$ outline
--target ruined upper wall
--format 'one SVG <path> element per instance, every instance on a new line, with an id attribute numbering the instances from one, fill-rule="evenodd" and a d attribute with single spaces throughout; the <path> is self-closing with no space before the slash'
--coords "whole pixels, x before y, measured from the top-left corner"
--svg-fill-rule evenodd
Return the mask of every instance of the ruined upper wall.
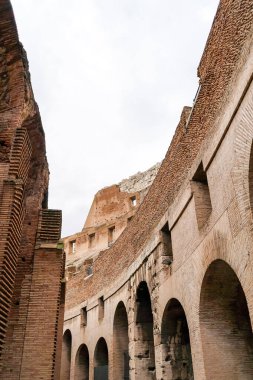
<path id="1" fill-rule="evenodd" d="M 66 262 L 67 271 L 72 274 L 80 270 L 82 265 L 88 265 L 86 272 L 90 273 L 93 260 L 99 252 L 113 245 L 124 230 L 136 212 L 136 211 L 143 200 L 159 169 L 160 162 L 144 172 L 140 172 L 128 178 L 123 180 L 117 185 L 106 187 L 97 192 L 95 196 L 84 227 L 82 231 L 73 235 L 63 238 L 67 261 Z M 85 278 L 87 274 L 84 273 Z"/>
<path id="2" fill-rule="evenodd" d="M 145 189 L 150 187 L 154 180 L 156 176 L 161 165 L 161 163 L 157 163 L 157 164 L 153 166 L 149 169 L 143 172 L 139 172 L 136 174 L 126 179 L 123 179 L 119 184 L 120 190 L 123 191 L 130 193 L 137 192 L 139 192 Z"/>
<path id="3" fill-rule="evenodd" d="M 222 0 L 219 7 L 199 69 L 200 81 L 201 86 L 195 103 L 192 110 L 185 108 L 168 151 L 161 167 L 147 195 L 135 216 L 113 247 L 101 254 L 96 261 L 93 271 L 93 276 L 86 281 L 85 288 L 81 287 L 81 277 L 76 276 L 72 286 L 79 287 L 79 293 L 73 301 L 71 293 L 67 297 L 67 307 L 71 307 L 100 292 L 111 283 L 115 281 L 116 277 L 121 273 L 122 269 L 128 267 L 135 259 L 154 229 L 170 206 L 179 192 L 188 182 L 191 178 L 190 170 L 193 165 L 197 165 L 196 161 L 200 160 L 202 145 L 207 137 L 215 128 L 215 123 L 223 109 L 232 91 L 233 79 L 238 71 L 243 65 L 246 57 L 243 53 L 244 46 L 248 39 L 252 37 L 252 13 L 253 5 L 252 0 Z"/>
<path id="4" fill-rule="evenodd" d="M 132 208 L 131 197 L 136 197 L 136 206 L 140 204 L 144 198 L 158 171 L 161 164 L 158 163 L 144 172 L 139 172 L 134 175 L 122 180 L 119 184 L 106 187 L 98 191 L 95 196 L 86 220 L 83 228 L 83 232 L 87 228 L 93 227 L 110 222 L 128 213 Z"/>

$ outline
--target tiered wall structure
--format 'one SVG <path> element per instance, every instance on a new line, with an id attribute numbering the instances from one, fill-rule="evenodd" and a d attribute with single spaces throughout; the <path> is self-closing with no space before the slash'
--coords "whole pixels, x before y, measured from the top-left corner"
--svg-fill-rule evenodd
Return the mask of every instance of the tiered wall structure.
<path id="1" fill-rule="evenodd" d="M 62 380 L 103 379 L 117 380 L 121 379 L 142 380 L 146 379 L 169 380 L 237 380 L 253 378 L 253 290 L 252 283 L 253 261 L 253 102 L 253 0 L 221 0 L 198 70 L 200 85 L 197 97 L 192 108 L 184 108 L 172 142 L 156 178 L 134 217 L 112 247 L 100 253 L 93 267 L 93 275 L 84 281 L 81 272 L 76 274 L 67 285 L 65 324 L 63 342 Z"/>
<path id="2" fill-rule="evenodd" d="M 61 340 L 63 321 L 64 295 L 64 285 L 61 281 L 64 274 L 64 258 L 62 246 L 58 244 L 61 230 L 61 211 L 47 209 L 47 195 L 49 174 L 45 146 L 45 139 L 38 108 L 33 97 L 26 54 L 19 40 L 11 4 L 9 0 L 0 0 L 0 378 L 4 380 L 59 379 L 60 356 L 56 351 L 61 352 Z"/>
<path id="3" fill-rule="evenodd" d="M 64 246 L 64 250 L 66 253 L 66 277 L 69 279 L 81 270 L 83 273 L 84 278 L 92 273 L 93 264 L 100 252 L 112 246 L 124 230 L 136 212 L 146 195 L 160 167 L 160 162 L 144 172 L 140 172 L 126 179 L 122 180 L 119 184 L 106 187 L 98 191 L 94 198 L 82 231 L 67 237 L 63 238 Z"/>

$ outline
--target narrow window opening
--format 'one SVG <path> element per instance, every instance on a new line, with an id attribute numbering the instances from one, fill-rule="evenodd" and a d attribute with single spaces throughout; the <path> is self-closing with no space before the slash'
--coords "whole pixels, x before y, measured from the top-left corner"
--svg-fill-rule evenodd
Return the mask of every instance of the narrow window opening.
<path id="1" fill-rule="evenodd" d="M 115 239 L 115 226 L 111 226 L 113 227 L 108 228 L 108 245 L 110 246 L 112 244 Z"/>
<path id="2" fill-rule="evenodd" d="M 44 196 L 42 202 L 42 209 L 48 209 L 48 190 L 46 190 L 44 194 Z"/>
<path id="3" fill-rule="evenodd" d="M 131 204 L 134 208 L 137 204 L 137 201 L 136 196 L 133 196 L 130 198 Z"/>
<path id="4" fill-rule="evenodd" d="M 89 276 L 93 274 L 93 269 L 92 265 L 89 265 L 86 269 L 87 276 Z"/>
<path id="5" fill-rule="evenodd" d="M 85 307 L 81 308 L 80 312 L 81 320 L 81 326 L 87 326 L 87 309 L 88 308 Z"/>
<path id="6" fill-rule="evenodd" d="M 76 240 L 74 240 L 70 242 L 70 254 L 75 254 L 76 252 Z"/>
<path id="7" fill-rule="evenodd" d="M 88 235 L 88 246 L 89 248 L 93 248 L 95 245 L 95 233 Z"/>
<path id="8" fill-rule="evenodd" d="M 203 163 L 201 162 L 196 172 L 191 181 L 191 186 L 195 202 L 196 216 L 199 229 L 203 227 L 207 221 L 211 213 L 212 209 L 210 194 L 207 177 L 206 173 L 203 167 Z"/>
<path id="9" fill-rule="evenodd" d="M 171 265 L 173 261 L 173 254 L 172 243 L 171 232 L 169 228 L 168 221 L 163 227 L 160 232 L 161 239 L 162 245 L 162 263 L 167 265 Z"/>
<path id="10" fill-rule="evenodd" d="M 101 320 L 104 318 L 104 300 L 103 296 L 99 298 L 98 301 L 98 319 Z"/>

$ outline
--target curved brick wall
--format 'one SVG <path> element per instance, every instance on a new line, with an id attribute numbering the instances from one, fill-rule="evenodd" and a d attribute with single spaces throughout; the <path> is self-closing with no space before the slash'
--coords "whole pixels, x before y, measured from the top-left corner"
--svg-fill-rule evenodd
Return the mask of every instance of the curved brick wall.
<path id="1" fill-rule="evenodd" d="M 234 75 L 244 62 L 243 47 L 247 45 L 247 38 L 249 38 L 252 25 L 252 2 L 248 0 L 239 1 L 229 0 L 222 0 L 217 11 L 216 17 L 211 30 L 198 71 L 201 86 L 194 106 L 192 110 L 187 106 L 183 111 L 179 124 L 167 153 L 156 178 L 153 183 L 147 195 L 130 224 L 111 248 L 101 253 L 95 263 L 93 276 L 87 279 L 84 287 L 82 271 L 71 280 L 71 285 L 68 289 L 66 303 L 67 309 L 72 307 L 95 295 L 101 291 L 111 286 L 124 269 L 134 262 L 146 241 L 150 236 L 164 214 L 186 182 L 190 177 L 189 171 L 202 148 L 202 143 L 207 136 L 212 134 L 215 129 L 215 120 L 219 118 L 220 111 L 229 97 Z"/>

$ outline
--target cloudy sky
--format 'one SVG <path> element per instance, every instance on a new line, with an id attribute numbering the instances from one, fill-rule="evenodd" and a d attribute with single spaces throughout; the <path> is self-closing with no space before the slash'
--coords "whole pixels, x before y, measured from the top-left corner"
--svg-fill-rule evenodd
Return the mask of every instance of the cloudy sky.
<path id="1" fill-rule="evenodd" d="M 102 187 L 113 184 L 139 171 L 145 170 L 164 158 L 184 105 L 191 105 L 198 86 L 197 68 L 218 4 L 217 0 L 73 0 L 12 0 L 20 37 L 28 54 L 33 87 L 36 99 L 39 105 L 47 142 L 47 152 L 51 175 L 49 193 L 49 207 L 63 209 L 63 237 L 81 230 L 94 195 Z"/>

